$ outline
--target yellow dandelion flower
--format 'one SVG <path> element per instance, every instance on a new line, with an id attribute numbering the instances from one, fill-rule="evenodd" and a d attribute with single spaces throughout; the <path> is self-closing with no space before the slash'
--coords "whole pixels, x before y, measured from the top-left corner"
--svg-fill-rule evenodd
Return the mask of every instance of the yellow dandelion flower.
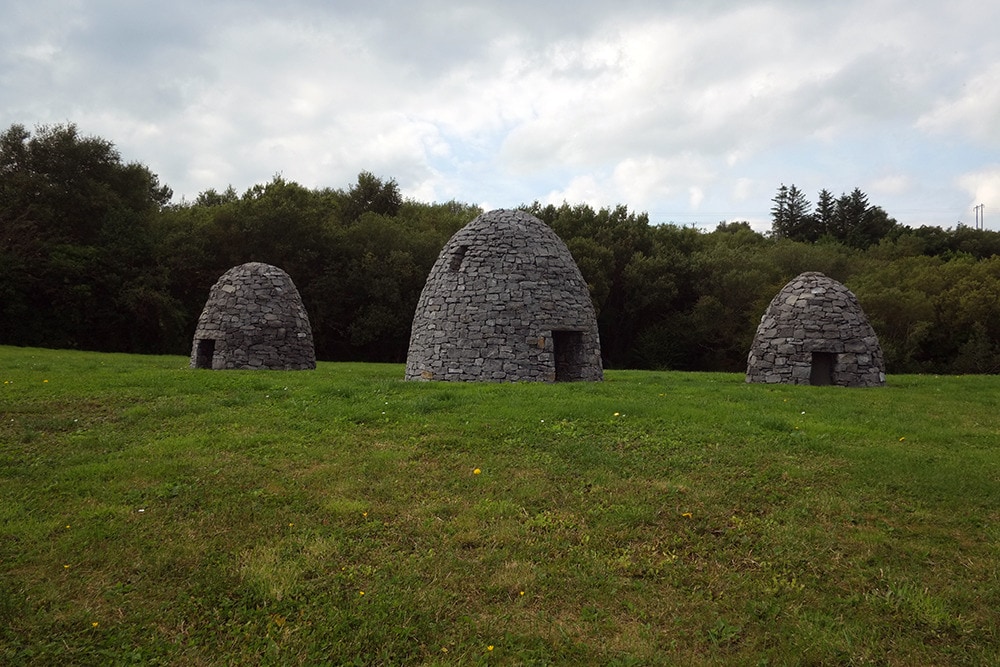
<path id="1" fill-rule="evenodd" d="M 363 591 L 359 591 L 359 597 L 361 597 L 365 595 L 365 592 Z"/>
<path id="2" fill-rule="evenodd" d="M 520 591 L 519 596 L 524 596 L 525 594 L 525 592 L 524 591 Z"/>
<path id="3" fill-rule="evenodd" d="M 487 647 L 487 651 L 492 651 L 494 650 L 494 646 L 492 645 L 488 645 Z"/>
<path id="4" fill-rule="evenodd" d="M 617 417 L 621 415 L 620 414 L 619 412 L 615 412 L 613 416 Z"/>
<path id="5" fill-rule="evenodd" d="M 474 476 L 475 475 L 477 475 L 481 474 L 481 470 L 480 468 L 475 468 L 473 471 Z"/>
<path id="6" fill-rule="evenodd" d="M 42 383 L 46 383 L 50 382 L 46 379 L 42 381 L 44 382 Z"/>
<path id="7" fill-rule="evenodd" d="M 99 623 L 95 621 L 96 622 L 92 622 L 92 627 L 98 627 Z"/>
<path id="8" fill-rule="evenodd" d="M 899 440 L 901 442 L 903 442 L 905 439 L 905 437 L 900 437 Z"/>
<path id="9" fill-rule="evenodd" d="M 690 512 L 686 512 L 682 513 L 682 517 L 693 518 L 693 514 Z"/>
<path id="10" fill-rule="evenodd" d="M 69 569 L 70 567 L 70 565 L 68 564 L 64 564 L 64 569 Z"/>

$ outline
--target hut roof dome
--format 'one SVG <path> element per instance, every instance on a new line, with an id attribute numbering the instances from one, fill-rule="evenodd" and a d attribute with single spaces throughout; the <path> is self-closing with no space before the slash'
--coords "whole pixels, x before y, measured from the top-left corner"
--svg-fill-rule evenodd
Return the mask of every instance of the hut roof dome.
<path id="1" fill-rule="evenodd" d="M 279 267 L 259 262 L 249 262 L 232 268 L 225 272 L 212 287 L 196 328 L 190 365 L 197 368 L 292 369 L 315 369 L 315 357 L 310 323 L 299 293 L 289 275 Z"/>
<path id="2" fill-rule="evenodd" d="M 578 349 L 567 379 L 600 379 L 602 375 L 596 317 L 586 284 L 567 247 L 551 228 L 535 217 L 521 210 L 494 210 L 481 215 L 454 234 L 444 246 L 425 283 L 413 321 L 407 364 L 407 379 L 502 380 L 560 380 L 556 360 L 558 347 Z"/>
<path id="3" fill-rule="evenodd" d="M 881 386 L 885 380 L 884 360 L 877 337 L 854 294 L 844 285 L 818 272 L 805 272 L 788 282 L 771 301 L 758 326 L 748 358 L 747 381 L 804 384 L 838 384 L 848 386 Z M 820 363 L 830 368 L 819 374 L 816 369 Z"/>

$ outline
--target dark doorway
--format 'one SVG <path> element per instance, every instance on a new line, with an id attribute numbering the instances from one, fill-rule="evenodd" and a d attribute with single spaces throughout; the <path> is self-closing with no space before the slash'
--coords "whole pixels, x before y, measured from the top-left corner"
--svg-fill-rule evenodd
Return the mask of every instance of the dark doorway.
<path id="1" fill-rule="evenodd" d="M 834 369 L 837 356 L 835 353 L 823 352 L 813 352 L 810 377 L 810 384 L 816 386 L 828 386 L 833 384 Z"/>
<path id="2" fill-rule="evenodd" d="M 198 341 L 196 353 L 195 368 L 212 369 L 216 341 L 213 339 L 203 339 Z"/>
<path id="3" fill-rule="evenodd" d="M 584 353 L 583 332 L 577 331 L 552 331 L 553 351 L 555 366 L 555 378 L 557 382 L 581 380 L 584 374 Z"/>

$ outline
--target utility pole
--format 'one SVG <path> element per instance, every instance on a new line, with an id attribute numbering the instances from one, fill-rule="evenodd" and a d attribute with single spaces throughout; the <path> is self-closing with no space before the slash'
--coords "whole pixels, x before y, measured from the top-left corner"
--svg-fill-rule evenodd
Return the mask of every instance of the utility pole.
<path id="1" fill-rule="evenodd" d="M 984 210 L 984 205 L 982 203 L 974 207 L 976 218 L 975 229 L 985 229 Z"/>

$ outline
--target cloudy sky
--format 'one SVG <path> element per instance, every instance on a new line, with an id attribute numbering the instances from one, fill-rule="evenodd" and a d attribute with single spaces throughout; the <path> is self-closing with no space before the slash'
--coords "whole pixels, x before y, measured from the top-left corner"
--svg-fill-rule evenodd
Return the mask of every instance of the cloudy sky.
<path id="1" fill-rule="evenodd" d="M 347 188 L 363 169 L 397 181 L 405 195 L 424 202 L 456 200 L 495 209 L 536 201 L 623 205 L 649 213 L 651 221 L 710 226 L 724 220 L 747 220 L 767 230 L 771 200 L 780 184 L 795 184 L 813 200 L 822 187 L 837 195 L 857 188 L 907 226 L 975 224 L 974 205 L 984 204 L 986 228 L 1000 227 L 1000 3 L 966 0 L 843 0 L 839 2 L 688 0 L 511 0 L 488 2 L 445 0 L 228 0 L 0 0 L 0 126 L 68 123 L 114 143 L 125 160 L 144 163 L 175 191 L 175 202 L 232 185 L 240 192 L 277 174 L 311 188 Z"/>

